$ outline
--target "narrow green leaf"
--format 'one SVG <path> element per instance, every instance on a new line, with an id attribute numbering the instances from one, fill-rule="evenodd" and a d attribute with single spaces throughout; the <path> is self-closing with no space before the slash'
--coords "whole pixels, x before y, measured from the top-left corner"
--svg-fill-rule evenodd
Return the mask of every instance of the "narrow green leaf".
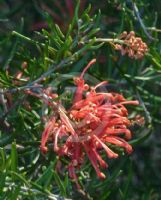
<path id="1" fill-rule="evenodd" d="M 70 36 L 71 32 L 73 29 L 76 22 L 76 20 L 78 24 L 78 15 L 80 4 L 80 0 L 77 0 L 77 4 L 75 9 L 74 16 L 70 25 L 68 29 L 68 31 L 66 35 L 66 39 Z"/>
<path id="2" fill-rule="evenodd" d="M 61 195 L 64 196 L 66 196 L 66 189 L 64 184 L 61 180 L 56 171 L 53 171 L 54 177 L 58 187 L 59 187 Z"/>
<path id="3" fill-rule="evenodd" d="M 58 34 L 63 40 L 65 37 L 60 28 L 56 23 L 55 27 Z"/>
<path id="4" fill-rule="evenodd" d="M 2 148 L 0 148 L 0 170 L 2 170 L 2 172 L 5 168 L 5 161 L 6 161 L 4 149 Z"/>
<path id="5" fill-rule="evenodd" d="M 37 178 L 39 179 L 35 182 L 38 184 L 43 186 L 45 190 L 49 185 L 53 176 L 53 170 L 55 163 L 56 162 L 51 162 L 50 166 L 46 169 L 40 178 Z"/>
<path id="6" fill-rule="evenodd" d="M 152 131 L 152 127 L 150 127 L 145 129 L 144 128 L 142 135 L 143 133 L 143 136 L 133 140 L 129 141 L 129 144 L 134 145 L 135 145 L 139 144 L 143 142 L 151 135 Z"/>
<path id="7" fill-rule="evenodd" d="M 18 158 L 17 153 L 16 144 L 14 141 L 11 146 L 11 170 L 15 172 L 19 171 L 18 170 Z M 15 176 L 13 174 L 12 176 L 13 180 L 15 180 Z"/>
<path id="8" fill-rule="evenodd" d="M 14 171 L 9 171 L 10 174 L 15 177 L 21 181 L 25 184 L 26 184 L 26 186 L 30 187 L 30 185 L 29 181 L 25 179 L 24 175 L 21 174 Z"/>
<path id="9" fill-rule="evenodd" d="M 19 185 L 15 187 L 14 191 L 12 191 L 10 199 L 13 200 L 17 200 L 20 193 L 21 187 L 20 185 Z"/>
<path id="10" fill-rule="evenodd" d="M 127 179 L 126 179 L 124 188 L 122 192 L 123 198 L 122 196 L 122 200 L 124 200 L 128 199 L 128 195 L 129 191 L 128 193 L 130 187 L 130 183 L 132 178 L 133 173 L 132 166 L 132 162 L 130 162 L 129 166 Z"/>
<path id="11" fill-rule="evenodd" d="M 3 171 L 1 172 L 0 170 L 0 197 L 3 192 L 3 189 L 5 186 L 6 181 L 7 173 Z"/>

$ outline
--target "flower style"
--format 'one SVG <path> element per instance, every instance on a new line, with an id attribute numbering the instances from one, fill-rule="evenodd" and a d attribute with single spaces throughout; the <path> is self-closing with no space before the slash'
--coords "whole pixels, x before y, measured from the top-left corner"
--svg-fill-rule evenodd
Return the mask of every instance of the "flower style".
<path id="1" fill-rule="evenodd" d="M 113 93 L 109 93 L 97 92 L 96 89 L 101 86 L 108 83 L 105 81 L 100 83 L 94 87 L 89 87 L 85 82 L 83 78 L 86 71 L 97 60 L 93 59 L 85 68 L 82 73 L 80 77 L 74 78 L 74 82 L 77 87 L 73 99 L 72 106 L 67 110 L 61 105 L 60 101 L 55 100 L 53 104 L 47 104 L 53 107 L 56 112 L 50 119 L 46 125 L 45 130 L 43 131 L 40 148 L 43 153 L 47 153 L 48 149 L 46 145 L 48 141 L 53 141 L 53 149 L 59 157 L 65 156 L 69 158 L 70 161 L 68 167 L 70 177 L 75 180 L 77 187 L 80 188 L 75 170 L 80 168 L 84 161 L 85 154 L 87 155 L 99 178 L 104 179 L 105 175 L 101 172 L 100 168 L 107 168 L 108 166 L 106 162 L 102 158 L 100 154 L 101 150 L 104 150 L 106 153 L 108 158 L 117 158 L 118 154 L 108 147 L 108 144 L 112 144 L 125 149 L 127 153 L 132 153 L 132 147 L 125 141 L 131 139 L 131 133 L 128 127 L 130 124 L 130 120 L 128 120 L 128 112 L 124 105 L 130 104 L 133 105 L 137 105 L 140 103 L 137 101 L 127 101 L 121 94 Z M 64 142 L 63 138 L 67 138 Z"/>

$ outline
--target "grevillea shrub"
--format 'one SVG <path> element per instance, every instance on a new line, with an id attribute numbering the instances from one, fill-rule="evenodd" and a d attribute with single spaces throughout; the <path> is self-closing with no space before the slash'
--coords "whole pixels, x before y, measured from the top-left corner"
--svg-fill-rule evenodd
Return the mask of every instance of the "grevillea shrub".
<path id="1" fill-rule="evenodd" d="M 160 112 L 158 108 L 161 100 L 156 94 L 159 89 L 160 76 L 156 70 L 160 70 L 160 55 L 156 53 L 157 43 L 152 47 L 153 42 L 147 39 L 146 35 L 136 25 L 136 18 L 132 21 L 135 12 L 130 13 L 130 5 L 127 10 L 125 2 L 112 3 L 112 1 L 106 1 L 100 5 L 101 13 L 91 16 L 100 3 L 95 0 L 90 1 L 96 3 L 90 8 L 85 6 L 90 2 L 86 0 L 77 3 L 71 0 L 55 1 L 51 9 L 52 1 L 46 1 L 40 0 L 39 2 L 33 1 L 23 1 L 21 8 L 14 10 L 28 10 L 25 5 L 30 5 L 33 9 L 41 12 L 41 8 L 48 12 L 42 14 L 43 18 L 35 20 L 28 24 L 30 28 L 23 27 L 23 19 L 20 27 L 14 27 L 7 21 L 9 16 L 13 16 L 15 12 L 8 14 L 0 20 L 7 29 L 10 27 L 12 32 L 7 35 L 1 43 L 2 47 L 0 60 L 2 68 L 0 75 L 0 147 L 0 196 L 4 199 L 31 199 L 35 198 L 54 199 L 60 195 L 66 198 L 77 199 L 78 193 L 86 195 L 85 199 L 89 199 L 88 194 L 94 199 L 134 199 L 155 198 L 155 185 L 159 185 L 159 172 L 156 165 L 157 155 L 153 148 L 160 149 L 155 145 L 151 145 L 151 139 L 142 145 L 140 144 L 149 137 L 153 126 L 151 122 L 160 123 Z M 115 12 L 103 6 L 108 3 L 116 6 L 115 9 L 123 15 L 111 17 Z M 151 21 L 145 31 L 154 37 L 155 27 L 150 27 Z M 147 5 L 142 11 L 143 22 L 147 22 L 144 16 Z M 98 57 L 94 59 L 86 66 L 87 61 L 93 57 Z M 129 158 L 128 154 L 132 153 L 135 144 L 134 154 Z M 137 7 L 142 7 L 143 3 L 139 3 Z M 33 32 L 29 30 L 40 30 L 40 32 Z M 133 1 L 134 7 L 137 3 Z M 113 21 L 110 26 L 109 21 Z M 149 43 L 148 47 L 145 41 Z"/>
<path id="2" fill-rule="evenodd" d="M 102 159 L 101 154 L 102 150 L 105 151 L 109 159 L 116 158 L 120 156 L 110 148 L 109 149 L 108 144 L 112 144 L 118 147 L 123 147 L 129 155 L 132 151 L 132 146 L 125 141 L 131 139 L 131 131 L 128 129 L 131 123 L 128 117 L 128 111 L 125 106 L 128 104 L 133 105 L 138 105 L 139 101 L 127 101 L 121 94 L 109 92 L 97 92 L 97 88 L 108 83 L 104 81 L 94 86 L 91 86 L 85 83 L 84 75 L 89 67 L 97 61 L 94 58 L 84 69 L 80 76 L 74 78 L 74 83 L 77 87 L 73 98 L 71 107 L 67 109 L 62 105 L 60 100 L 57 100 L 59 95 L 43 91 L 45 95 L 41 96 L 30 91 L 31 90 L 25 91 L 28 93 L 44 100 L 45 103 L 52 108 L 52 113 L 48 121 L 42 134 L 40 150 L 44 154 L 46 154 L 48 150 L 47 143 L 53 143 L 53 151 L 58 155 L 61 161 L 61 157 L 68 157 L 69 161 L 68 167 L 69 175 L 76 183 L 78 188 L 80 188 L 75 169 L 79 170 L 84 162 L 86 156 L 88 157 L 99 178 L 104 179 L 105 175 L 100 168 L 107 168 L 108 166 L 106 162 Z"/>

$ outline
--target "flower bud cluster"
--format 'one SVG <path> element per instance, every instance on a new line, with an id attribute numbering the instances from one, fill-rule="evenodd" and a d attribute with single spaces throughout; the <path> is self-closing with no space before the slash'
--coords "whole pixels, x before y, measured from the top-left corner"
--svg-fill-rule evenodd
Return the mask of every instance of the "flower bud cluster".
<path id="1" fill-rule="evenodd" d="M 140 37 L 136 37 L 135 32 L 131 31 L 129 34 L 125 31 L 120 35 L 119 39 L 123 40 L 123 44 L 114 44 L 116 50 L 120 50 L 122 55 L 128 54 L 127 55 L 131 58 L 138 59 L 142 59 L 147 52 L 148 52 L 148 48 L 146 43 L 144 43 Z"/>

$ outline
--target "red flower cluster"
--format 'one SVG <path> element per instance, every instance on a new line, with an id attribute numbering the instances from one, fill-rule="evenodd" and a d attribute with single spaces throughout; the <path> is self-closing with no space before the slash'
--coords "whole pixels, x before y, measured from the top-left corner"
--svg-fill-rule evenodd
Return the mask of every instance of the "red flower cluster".
<path id="1" fill-rule="evenodd" d="M 67 156 L 70 160 L 68 167 L 70 177 L 75 180 L 78 188 L 80 188 L 75 171 L 75 169 L 79 169 L 83 163 L 85 154 L 87 155 L 97 174 L 101 178 L 105 178 L 105 176 L 100 170 L 100 168 L 107 168 L 107 165 L 100 155 L 100 150 L 104 150 L 109 158 L 117 158 L 118 154 L 114 152 L 108 147 L 108 143 L 115 145 L 119 147 L 123 147 L 127 153 L 132 153 L 132 148 L 125 140 L 125 139 L 129 140 L 131 137 L 131 133 L 128 127 L 130 125 L 130 121 L 128 119 L 128 112 L 126 108 L 125 109 L 125 104 L 139 105 L 139 101 L 127 101 L 122 95 L 115 93 L 110 93 L 96 92 L 97 87 L 108 83 L 104 81 L 92 88 L 89 87 L 89 85 L 85 84 L 83 77 L 86 71 L 97 60 L 93 59 L 87 66 L 82 73 L 80 77 L 74 79 L 74 82 L 77 86 L 72 105 L 70 109 L 66 110 L 59 102 L 55 101 L 54 104 L 48 104 L 54 107 L 57 111 L 55 115 L 50 118 L 42 135 L 41 144 L 41 151 L 46 154 L 47 150 L 46 143 L 49 141 L 53 140 L 53 149 L 59 157 L 63 156 Z M 63 138 L 67 138 L 64 142 Z"/>

